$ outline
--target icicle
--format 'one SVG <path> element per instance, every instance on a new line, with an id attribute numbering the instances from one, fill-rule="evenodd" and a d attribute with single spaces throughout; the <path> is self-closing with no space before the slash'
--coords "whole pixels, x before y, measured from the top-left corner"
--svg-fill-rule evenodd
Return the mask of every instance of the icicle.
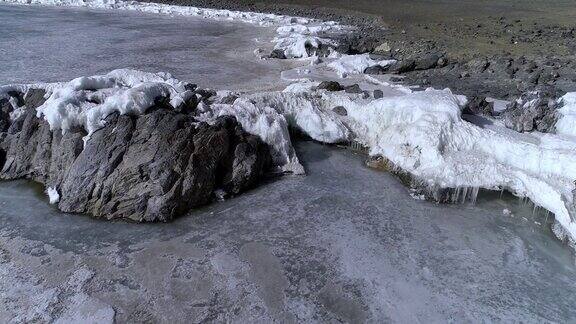
<path id="1" fill-rule="evenodd" d="M 460 187 L 456 187 L 456 188 L 453 193 L 452 198 L 452 203 L 457 203 L 459 201 Z"/>
<path id="2" fill-rule="evenodd" d="M 464 203 L 466 201 L 466 197 L 468 192 L 468 187 L 464 187 L 463 189 L 462 200 L 461 198 L 461 203 Z"/>
<path id="3" fill-rule="evenodd" d="M 473 187 L 472 190 L 470 199 L 472 203 L 472 204 L 476 204 L 477 197 L 479 192 L 479 187 Z"/>

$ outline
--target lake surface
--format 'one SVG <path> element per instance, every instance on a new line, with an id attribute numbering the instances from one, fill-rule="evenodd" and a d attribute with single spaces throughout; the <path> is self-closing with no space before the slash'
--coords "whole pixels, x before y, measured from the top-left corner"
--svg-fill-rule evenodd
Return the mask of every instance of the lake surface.
<path id="1" fill-rule="evenodd" d="M 574 259 L 570 251 L 556 240 L 544 226 L 535 224 L 532 209 L 515 199 L 481 194 L 477 205 L 440 205 L 412 199 L 405 188 L 391 175 L 363 167 L 364 157 L 348 151 L 310 142 L 299 142 L 297 148 L 308 172 L 307 176 L 278 179 L 238 197 L 195 211 L 168 224 L 135 224 L 98 221 L 85 216 L 62 214 L 49 204 L 41 191 L 23 180 L 0 185 L 0 245 L 6 262 L 0 265 L 0 290 L 16 300 L 4 304 L 4 314 L 18 313 L 28 297 L 23 291 L 42 294 L 54 287 L 65 291 L 71 284 L 68 279 L 84 267 L 93 271 L 93 277 L 84 289 L 91 298 L 114 308 L 117 321 L 181 322 L 184 317 L 194 321 L 309 321 L 440 322 L 523 321 L 529 323 L 548 321 L 563 322 L 576 317 L 573 300 L 576 290 Z M 515 217 L 502 215 L 502 208 L 513 210 Z M 14 292 L 14 284 L 23 290 Z M 72 303 L 63 297 L 62 304 Z"/>
<path id="2" fill-rule="evenodd" d="M 254 53 L 255 48 L 271 48 L 275 30 L 243 23 L 210 20 L 197 17 L 173 17 L 162 15 L 70 8 L 0 5 L 0 80 L 0 84 L 67 81 L 80 76 L 103 74 L 118 68 L 131 68 L 152 72 L 168 72 L 178 79 L 197 83 L 201 86 L 232 90 L 269 89 L 281 84 L 279 77 L 281 71 L 292 64 L 276 60 L 261 61 Z"/>

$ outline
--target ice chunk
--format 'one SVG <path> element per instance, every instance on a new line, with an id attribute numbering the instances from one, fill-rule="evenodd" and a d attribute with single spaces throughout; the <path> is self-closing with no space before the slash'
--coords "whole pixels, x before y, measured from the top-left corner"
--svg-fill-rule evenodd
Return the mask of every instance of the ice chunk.
<path id="1" fill-rule="evenodd" d="M 335 70 L 340 77 L 345 77 L 351 74 L 358 74 L 363 73 L 366 68 L 378 65 L 382 66 L 386 66 L 392 64 L 396 62 L 396 60 L 381 60 L 379 61 L 371 59 L 368 54 L 350 55 L 344 55 L 332 62 L 327 66 Z"/>
<path id="2" fill-rule="evenodd" d="M 47 195 L 48 195 L 50 204 L 55 204 L 59 202 L 60 198 L 60 196 L 56 188 L 52 187 L 48 187 L 46 191 Z"/>
<path id="3" fill-rule="evenodd" d="M 555 125 L 556 133 L 566 135 L 572 136 L 576 136 L 576 92 L 572 92 L 566 94 L 560 99 L 563 104 L 562 108 L 557 110 L 560 116 L 558 120 Z"/>

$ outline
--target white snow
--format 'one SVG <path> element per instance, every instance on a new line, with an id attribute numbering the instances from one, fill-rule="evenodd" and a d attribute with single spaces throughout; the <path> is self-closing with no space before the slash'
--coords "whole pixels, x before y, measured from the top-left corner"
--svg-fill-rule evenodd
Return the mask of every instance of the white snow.
<path id="1" fill-rule="evenodd" d="M 46 191 L 47 195 L 48 195 L 50 204 L 55 204 L 59 202 L 60 198 L 60 196 L 56 188 L 52 187 L 48 187 Z"/>
<path id="2" fill-rule="evenodd" d="M 328 38 L 324 38 L 317 36 L 314 34 L 302 34 L 296 31 L 291 31 L 291 28 L 280 27 L 278 30 L 279 36 L 275 37 L 273 41 L 276 44 L 274 48 L 283 50 L 286 57 L 289 58 L 304 58 L 314 56 L 315 50 L 319 48 L 323 45 L 334 47 L 338 45 L 336 42 Z M 294 27 L 293 25 L 288 27 Z"/>
<path id="3" fill-rule="evenodd" d="M 396 166 L 412 174 L 432 188 L 463 188 L 457 192 L 474 197 L 479 188 L 494 189 L 506 189 L 521 197 L 529 197 L 534 203 L 555 213 L 557 221 L 568 231 L 572 237 L 576 237 L 576 224 L 572 221 L 568 206 L 573 203 L 571 194 L 576 176 L 576 150 L 555 134 L 537 135 L 516 133 L 496 125 L 482 128 L 461 119 L 461 108 L 466 101 L 464 97 L 454 95 L 448 90 L 429 90 L 417 92 L 409 92 L 376 100 L 359 100 L 357 96 L 340 92 L 311 91 L 302 92 L 300 87 L 292 87 L 295 91 L 265 93 L 248 96 L 227 108 L 230 114 L 239 115 L 239 111 L 265 109 L 267 115 L 273 115 L 269 107 L 284 117 L 289 125 L 298 129 L 317 141 L 328 143 L 344 142 L 352 140 L 370 148 L 370 154 L 384 156 Z M 331 111 L 336 105 L 346 108 L 347 116 L 340 116 Z"/>
<path id="4" fill-rule="evenodd" d="M 181 104 L 191 93 L 184 89 L 184 84 L 165 73 L 150 73 L 127 69 L 119 69 L 104 75 L 77 78 L 67 83 L 63 83 L 51 87 L 51 92 L 46 102 L 37 109 L 37 116 L 43 118 L 49 123 L 51 130 L 60 130 L 64 132 L 78 126 L 83 127 L 88 133 L 88 137 L 95 131 L 104 126 L 104 118 L 115 111 L 121 114 L 141 114 L 154 105 L 157 98 L 170 98 L 170 103 L 175 107 Z"/>
<path id="5" fill-rule="evenodd" d="M 560 116 L 555 126 L 557 134 L 560 134 L 572 136 L 576 136 L 576 92 L 571 92 L 563 96 L 559 101 L 564 104 L 562 108 L 558 109 Z"/>
<path id="6" fill-rule="evenodd" d="M 396 60 L 382 60 L 378 61 L 370 58 L 369 54 L 365 53 L 367 54 L 349 55 L 343 54 L 341 57 L 328 64 L 328 66 L 336 71 L 340 77 L 344 78 L 351 74 L 358 74 L 363 73 L 366 68 L 378 65 L 383 66 L 387 66 L 396 62 Z"/>

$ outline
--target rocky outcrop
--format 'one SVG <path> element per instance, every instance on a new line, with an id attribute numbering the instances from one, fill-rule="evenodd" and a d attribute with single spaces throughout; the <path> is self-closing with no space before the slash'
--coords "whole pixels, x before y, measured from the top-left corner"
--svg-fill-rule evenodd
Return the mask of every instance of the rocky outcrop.
<path id="1" fill-rule="evenodd" d="M 473 96 L 467 100 L 469 101 L 463 109 L 462 114 L 481 115 L 490 116 L 494 115 L 494 102 L 487 102 L 486 97 L 480 96 Z"/>
<path id="2" fill-rule="evenodd" d="M 502 114 L 502 118 L 506 126 L 519 132 L 527 132 L 535 130 L 542 132 L 553 132 L 555 124 L 558 118 L 557 113 L 558 103 L 554 94 L 544 91 L 525 92 L 518 100 L 511 103 Z"/>
<path id="3" fill-rule="evenodd" d="M 5 179 L 27 178 L 42 183 L 48 188 L 56 189 L 59 195 L 58 208 L 65 212 L 86 213 L 100 218 L 113 219 L 123 218 L 138 221 L 167 221 L 193 208 L 209 203 L 213 198 L 215 190 L 220 189 L 233 196 L 257 184 L 270 162 L 269 147 L 257 137 L 246 133 L 233 117 L 220 117 L 211 125 L 197 121 L 188 110 L 177 110 L 161 101 L 142 115 L 135 116 L 114 114 L 107 116 L 105 126 L 92 134 L 84 144 L 86 133 L 83 129 L 75 129 L 66 132 L 52 131 L 46 121 L 37 117 L 35 108 L 43 103 L 43 92 L 36 90 L 27 93 L 24 99 L 23 113 L 14 121 L 9 118 L 10 111 L 1 114 L 1 122 L 10 125 L 0 134 L 0 178 Z M 2 109 L 9 106 L 2 104 Z"/>

